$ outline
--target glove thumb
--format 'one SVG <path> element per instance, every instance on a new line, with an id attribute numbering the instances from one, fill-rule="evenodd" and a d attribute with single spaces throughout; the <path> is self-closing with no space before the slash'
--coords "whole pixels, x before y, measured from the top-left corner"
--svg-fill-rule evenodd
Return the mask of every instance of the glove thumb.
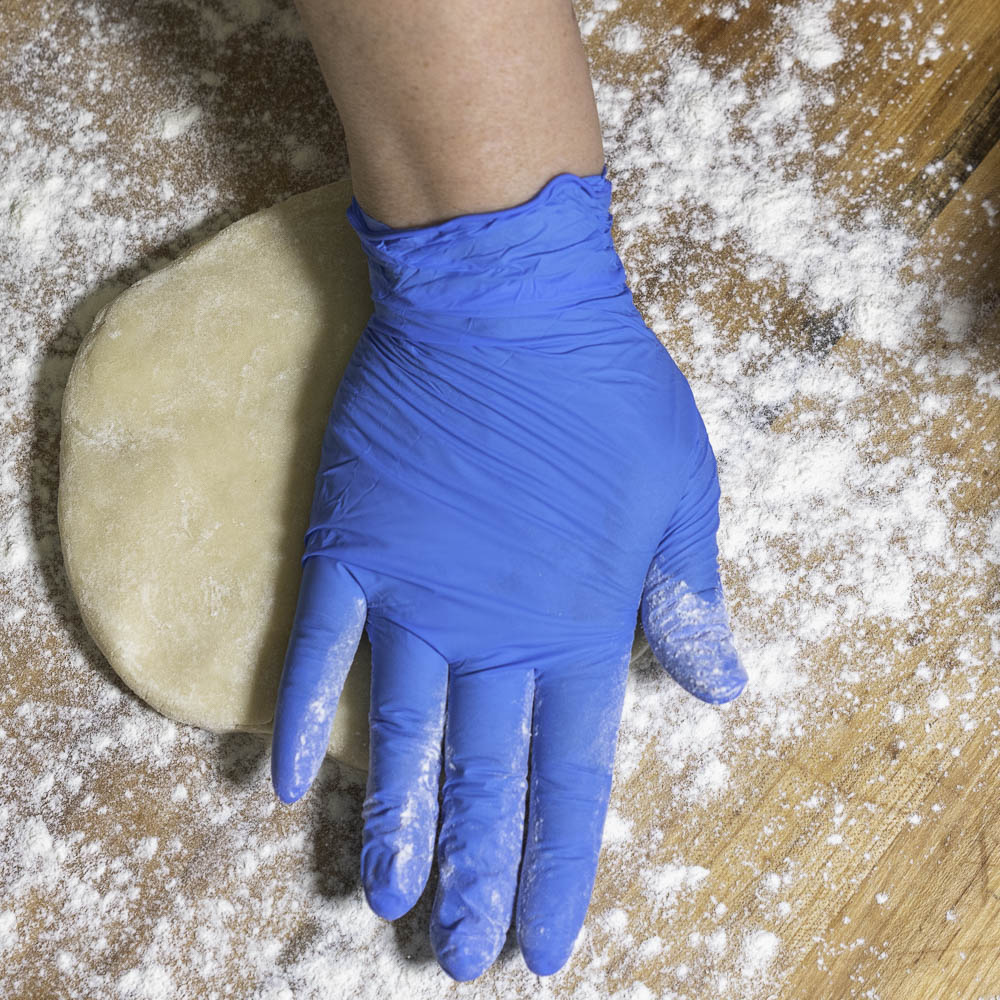
<path id="1" fill-rule="evenodd" d="M 719 705 L 738 697 L 749 679 L 734 645 L 719 574 L 717 544 L 719 489 L 715 458 L 705 433 L 697 452 L 694 471 L 668 527 L 654 555 L 645 579 L 640 608 L 643 630 L 656 659 L 680 686 L 702 701 Z"/>

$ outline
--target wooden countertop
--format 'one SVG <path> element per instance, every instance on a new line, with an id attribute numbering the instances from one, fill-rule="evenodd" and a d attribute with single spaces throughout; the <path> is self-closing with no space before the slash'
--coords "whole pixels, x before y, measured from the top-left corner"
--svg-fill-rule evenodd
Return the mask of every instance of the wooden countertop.
<path id="1" fill-rule="evenodd" d="M 345 174 L 342 130 L 291 8 L 268 0 L 83 5 L 31 0 L 0 14 L 0 199 L 14 243 L 0 249 L 0 361 L 9 373 L 0 410 L 0 567 L 0 756 L 6 781 L 0 797 L 0 995 L 10 1000 L 74 997 L 524 996 L 960 1000 L 1000 995 L 1000 802 L 997 758 L 1000 559 L 998 462 L 1000 327 L 1000 5 L 970 0 L 766 4 L 583 0 L 577 5 L 604 116 L 622 252 L 639 305 L 682 360 L 700 350 L 692 303 L 711 321 L 718 366 L 753 326 L 768 332 L 764 366 L 809 342 L 822 369 L 879 373 L 873 389 L 838 415 L 804 383 L 766 421 L 794 453 L 802 426 L 827 428 L 834 446 L 862 426 L 871 455 L 909 460 L 950 496 L 934 566 L 904 554 L 885 565 L 921 584 L 922 600 L 905 615 L 826 623 L 814 636 L 786 635 L 789 622 L 819 621 L 822 600 L 805 587 L 769 605 L 738 558 L 722 562 L 738 633 L 756 650 L 793 650 L 797 662 L 757 673 L 758 690 L 718 712 L 671 693 L 667 720 L 641 720 L 641 696 L 672 682 L 638 664 L 626 772 L 619 772 L 585 938 L 564 972 L 543 982 L 525 972 L 512 931 L 498 964 L 476 983 L 458 989 L 436 966 L 426 935 L 436 873 L 418 905 L 391 927 L 366 910 L 357 874 L 364 784 L 331 761 L 306 799 L 281 809 L 270 787 L 268 743 L 249 734 L 209 735 L 158 717 L 119 682 L 86 635 L 65 582 L 55 525 L 59 401 L 75 348 L 101 304 L 202 236 L 278 199 Z M 780 18 L 808 7 L 820 29 L 799 22 L 807 97 L 800 115 L 812 144 L 789 162 L 846 229 L 873 227 L 871 211 L 910 239 L 911 278 L 927 287 L 926 312 L 903 353 L 853 334 L 858 309 L 877 307 L 879 296 L 821 316 L 808 292 L 765 294 L 732 233 L 711 244 L 692 236 L 693 217 L 682 204 L 657 228 L 639 224 L 653 166 L 635 166 L 627 96 L 654 86 L 684 59 L 718 81 L 730 73 L 754 96 L 788 76 Z M 781 586 L 817 572 L 838 573 L 791 533 L 772 555 Z M 658 255 L 661 229 L 691 252 L 683 265 Z M 698 385 L 708 394 L 717 372 L 710 360 L 697 368 Z M 758 501 L 743 493 L 722 514 L 740 517 Z M 703 294 L 677 284 L 687 274 L 715 284 Z M 795 676 L 806 683 L 794 692 L 765 688 Z M 841 50 L 823 54 L 828 22 Z"/>

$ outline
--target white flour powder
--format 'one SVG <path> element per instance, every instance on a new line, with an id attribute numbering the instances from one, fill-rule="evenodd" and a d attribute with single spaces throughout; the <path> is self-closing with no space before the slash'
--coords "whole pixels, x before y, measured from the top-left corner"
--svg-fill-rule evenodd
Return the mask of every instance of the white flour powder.
<path id="1" fill-rule="evenodd" d="M 970 488 L 954 458 L 931 442 L 956 419 L 953 399 L 988 400 L 1000 391 L 975 342 L 976 304 L 950 298 L 906 231 L 887 222 L 882 205 L 836 197 L 824 180 L 851 130 L 820 142 L 812 117 L 840 100 L 827 75 L 850 50 L 833 26 L 838 6 L 810 1 L 775 9 L 773 67 L 751 79 L 736 57 L 723 68 L 698 55 L 678 30 L 663 37 L 617 16 L 619 0 L 580 4 L 581 27 L 590 50 L 628 66 L 637 53 L 655 52 L 656 72 L 639 77 L 601 73 L 594 79 L 613 182 L 619 249 L 648 320 L 689 377 L 718 455 L 723 496 L 719 542 L 736 637 L 751 678 L 740 699 L 720 709 L 690 699 L 647 659 L 630 676 L 598 886 L 637 885 L 644 905 L 593 905 L 569 973 L 538 981 L 511 950 L 478 982 L 457 987 L 436 967 L 425 939 L 429 902 L 392 927 L 368 910 L 356 878 L 363 786 L 330 767 L 295 811 L 280 809 L 270 785 L 267 742 L 245 736 L 223 739 L 165 720 L 121 691 L 84 635 L 61 573 L 55 514 L 57 471 L 41 457 L 58 438 L 58 409 L 74 350 L 100 306 L 189 243 L 253 209 L 339 176 L 336 132 L 309 47 L 291 8 L 265 0 L 172 1 L 188 32 L 163 77 L 144 69 L 143 50 L 160 42 L 154 5 L 80 7 L 70 30 L 58 4 L 40 5 L 40 24 L 18 56 L 0 112 L 0 466 L 0 742 L 5 778 L 0 807 L 0 959 L 15 993 L 38 968 L 56 969 L 69 997 L 163 998 L 236 995 L 271 1000 L 330 997 L 551 996 L 681 999 L 696 980 L 719 998 L 768 996 L 794 958 L 786 939 L 803 886 L 795 863 L 765 871 L 770 819 L 761 814 L 758 850 L 737 859 L 758 902 L 752 912 L 734 910 L 718 897 L 696 914 L 685 902 L 715 885 L 697 844 L 735 788 L 734 767 L 777 756 L 861 704 L 871 677 L 897 673 L 899 659 L 876 639 L 884 628 L 929 645 L 921 673 L 893 678 L 897 697 L 883 721 L 889 734 L 916 713 L 967 730 L 990 722 L 980 698 L 994 689 L 984 670 L 1000 651 L 958 634 L 945 665 L 934 656 L 934 630 L 954 626 L 946 594 L 985 595 L 1000 557 L 1000 515 L 988 524 L 958 516 L 955 499 Z M 236 50 L 263 61 L 266 73 L 314 77 L 315 103 L 278 113 L 250 86 L 231 106 L 248 109 L 237 123 L 225 96 Z M 822 818 L 818 838 L 836 851 L 862 849 L 863 805 L 819 784 L 794 812 Z M 922 39 L 903 18 L 895 51 L 924 65 L 943 56 L 942 30 Z M 644 809 L 689 832 L 690 856 L 664 857 L 662 828 L 636 817 Z M 207 829 L 228 867 L 210 870 L 183 833 Z M 276 165 L 287 183 L 246 202 L 237 193 Z M 747 4 L 706 5 L 705 14 L 738 26 Z M 124 974 L 114 954 L 141 940 L 143 959 Z M 31 650 L 33 701 L 12 668 Z M 676 992 L 655 994 L 643 978 L 651 969 Z M 38 740 L 39 727 L 62 734 L 55 745 Z M 996 206 L 971 206 L 995 226 Z"/>

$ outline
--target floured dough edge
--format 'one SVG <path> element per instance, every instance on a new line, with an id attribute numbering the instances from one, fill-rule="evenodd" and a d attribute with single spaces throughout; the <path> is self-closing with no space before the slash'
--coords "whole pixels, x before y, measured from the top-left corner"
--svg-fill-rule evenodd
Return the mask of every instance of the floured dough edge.
<path id="1" fill-rule="evenodd" d="M 197 266 L 200 254 L 209 246 L 218 251 L 235 244 L 246 231 L 275 215 L 283 220 L 315 213 L 328 216 L 330 224 L 342 227 L 341 239 L 353 244 L 354 262 L 352 276 L 359 298 L 365 300 L 370 313 L 366 268 L 353 231 L 349 231 L 343 214 L 350 199 L 350 180 L 346 179 L 293 198 L 238 221 L 186 250 L 174 262 L 125 290 L 115 300 L 102 307 L 81 344 L 68 381 L 62 405 L 63 432 L 60 447 L 60 486 L 57 503 L 57 517 L 69 582 L 77 601 L 84 625 L 116 673 L 126 685 L 158 712 L 173 720 L 217 732 L 252 732 L 266 735 L 272 731 L 273 705 L 268 719 L 217 719 L 197 706 L 183 707 L 162 696 L 162 688 L 145 680 L 120 661 L 105 636 L 98 609 L 81 596 L 81 568 L 75 564 L 71 534 L 72 511 L 66 506 L 70 491 L 63 487 L 73 474 L 67 463 L 73 437 L 88 433 L 75 419 L 77 385 L 89 355 L 114 323 L 115 317 L 147 293 L 150 286 L 169 281 L 172 273 L 182 267 Z M 368 765 L 368 725 L 367 712 L 370 676 L 370 647 L 364 637 L 343 691 L 328 751 L 347 766 L 364 773 Z M 350 700 L 357 710 L 351 718 L 344 710 Z M 280 663 L 274 670 L 274 684 L 280 674 Z M 353 318 L 357 327 L 359 313 Z"/>

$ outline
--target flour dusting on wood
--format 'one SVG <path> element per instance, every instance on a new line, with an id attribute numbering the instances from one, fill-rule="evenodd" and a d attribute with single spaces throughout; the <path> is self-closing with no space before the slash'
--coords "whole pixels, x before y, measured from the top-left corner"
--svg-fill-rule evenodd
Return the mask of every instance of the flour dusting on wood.
<path id="1" fill-rule="evenodd" d="M 799 933 L 799 899 L 823 892 L 837 908 L 845 859 L 874 848 L 892 765 L 874 774 L 864 802 L 807 778 L 797 801 L 757 801 L 731 843 L 712 840 L 752 787 L 746 774 L 820 742 L 826 729 L 870 708 L 869 685 L 891 678 L 893 692 L 871 736 L 899 757 L 921 750 L 943 770 L 961 749 L 930 736 L 996 726 L 1000 615 L 990 602 L 1000 560 L 1000 510 L 986 520 L 963 515 L 976 487 L 940 440 L 975 431 L 953 401 L 983 415 L 1000 395 L 998 376 L 977 336 L 981 304 L 949 294 L 941 259 L 918 255 L 915 235 L 877 196 L 854 198 L 838 157 L 867 124 L 852 114 L 834 131 L 820 127 L 848 101 L 831 74 L 855 56 L 848 30 L 855 4 L 810 1 L 774 7 L 767 65 L 706 55 L 680 28 L 661 33 L 622 14 L 620 0 L 582 2 L 577 12 L 591 59 L 615 199 L 616 238 L 638 305 L 691 382 L 718 457 L 722 490 L 720 556 L 736 640 L 751 678 L 745 693 L 721 709 L 691 699 L 644 652 L 632 663 L 595 898 L 566 973 L 544 980 L 529 974 L 511 943 L 479 982 L 454 985 L 435 964 L 427 940 L 430 894 L 392 926 L 367 909 L 358 875 L 363 784 L 330 762 L 302 803 L 283 808 L 270 785 L 268 741 L 248 735 L 220 737 L 160 718 L 120 685 L 86 637 L 65 584 L 55 518 L 60 400 L 74 352 L 101 306 L 200 238 L 259 207 L 342 176 L 345 166 L 340 128 L 293 9 L 271 0 L 121 6 L 105 1 L 86 6 L 39 3 L 8 74 L 0 120 L 0 649 L 0 730 L 6 787 L 0 802 L 0 956 L 14 996 L 59 984 L 67 997 L 163 998 L 234 995 L 262 1000 L 468 996 L 762 997 L 777 995 L 784 970 L 823 938 Z M 922 35 L 909 17 L 887 16 L 885 55 L 921 68 L 964 57 L 937 27 Z M 798 860 L 777 850 L 789 816 L 829 853 L 830 865 L 807 879 Z M 706 3 L 703 16 L 736 33 L 748 3 Z M 965 164 L 926 165 L 942 193 L 965 176 Z M 889 171 L 907 160 L 903 138 L 871 157 Z M 982 223 L 997 227 L 997 205 L 987 200 L 967 206 Z M 938 820 L 933 808 L 904 820 L 912 831 Z M 873 905 L 892 908 L 893 886 L 879 883 Z M 931 218 L 934 191 L 913 209 Z M 232 69 L 257 63 L 256 79 Z"/>

